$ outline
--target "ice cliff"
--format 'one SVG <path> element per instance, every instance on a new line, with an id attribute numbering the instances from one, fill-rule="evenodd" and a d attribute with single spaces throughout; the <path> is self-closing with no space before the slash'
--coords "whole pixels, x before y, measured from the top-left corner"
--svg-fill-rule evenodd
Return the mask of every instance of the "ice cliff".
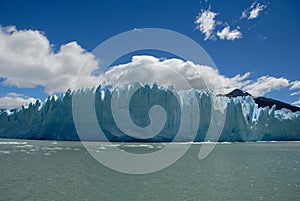
<path id="1" fill-rule="evenodd" d="M 38 101 L 27 108 L 11 111 L 0 110 L 0 137 L 9 138 L 43 139 L 60 140 L 79 140 L 73 118 L 72 100 L 77 97 L 89 97 L 94 100 L 93 110 L 97 118 L 97 122 L 108 140 L 115 141 L 170 141 L 174 140 L 179 141 L 243 141 L 300 140 L 300 112 L 293 112 L 284 108 L 276 111 L 276 104 L 271 107 L 258 107 L 253 98 L 249 95 L 233 97 L 215 96 L 212 91 L 201 91 L 193 89 L 186 91 L 176 91 L 173 87 L 163 88 L 155 84 L 142 86 L 136 83 L 132 85 L 126 85 L 111 89 L 98 87 L 97 89 L 84 89 L 74 92 L 68 91 L 59 98 L 50 97 L 43 103 Z M 102 140 L 90 134 L 89 122 L 86 122 L 86 135 L 83 140 Z M 82 98 L 80 104 L 75 105 L 82 113 L 89 112 L 84 109 L 87 102 Z M 216 124 L 221 132 L 219 136 L 217 133 Z M 179 131 L 182 135 L 175 137 Z M 206 137 L 209 132 L 212 136 Z"/>

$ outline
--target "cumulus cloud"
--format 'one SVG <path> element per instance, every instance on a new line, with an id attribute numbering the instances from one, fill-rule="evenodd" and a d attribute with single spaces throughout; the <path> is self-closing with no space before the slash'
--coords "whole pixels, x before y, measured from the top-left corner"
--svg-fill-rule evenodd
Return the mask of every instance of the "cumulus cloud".
<path id="1" fill-rule="evenodd" d="M 8 93 L 3 97 L 0 98 L 0 108 L 11 109 L 18 108 L 22 105 L 27 106 L 31 103 L 35 103 L 37 100 L 37 99 L 23 95 L 23 94 L 12 93 Z"/>
<path id="2" fill-rule="evenodd" d="M 130 84 L 136 81 L 143 83 L 151 83 L 155 82 L 166 87 L 173 85 L 178 89 L 185 89 L 194 88 L 199 89 L 214 88 L 217 93 L 227 93 L 236 88 L 239 88 L 249 92 L 256 96 L 263 95 L 273 90 L 280 89 L 284 87 L 291 86 L 291 90 L 300 88 L 300 81 L 296 81 L 291 84 L 288 79 L 268 76 L 261 77 L 256 80 L 251 80 L 249 72 L 231 77 L 227 77 L 223 75 L 216 69 L 209 66 L 199 65 L 189 61 L 185 61 L 178 59 L 161 59 L 150 56 L 134 56 L 130 62 L 112 67 L 105 73 L 96 77 L 91 75 L 93 71 L 97 70 L 99 62 L 92 53 L 86 51 L 75 42 L 71 42 L 61 46 L 57 52 L 53 52 L 52 45 L 42 32 L 34 30 L 18 30 L 14 27 L 0 27 L 0 77 L 4 78 L 1 84 L 5 84 L 22 88 L 32 88 L 36 86 L 44 86 L 45 92 L 51 95 L 57 93 L 64 92 L 69 88 L 74 90 L 76 80 L 79 82 L 76 87 L 92 87 L 101 83 L 105 85 L 125 84 L 126 83 Z M 0 107 L 5 107 L 9 108 L 18 107 L 23 104 L 27 105 L 31 102 L 35 102 L 36 99 L 25 96 L 21 94 L 8 94 L 0 99 Z M 222 31 L 218 34 L 225 39 L 230 40 L 237 36 L 234 34 L 228 34 L 234 32 L 229 29 L 226 34 Z M 84 60 L 86 64 L 79 78 L 77 80 L 77 74 Z"/>
<path id="3" fill-rule="evenodd" d="M 3 27 L 0 26 L 0 77 L 4 78 L 4 80 L 1 84 L 9 85 L 21 88 L 32 88 L 36 86 L 44 86 L 47 94 L 53 94 L 66 91 L 69 88 L 73 89 L 75 85 L 77 74 L 82 63 L 86 61 L 85 68 L 81 78 L 79 80 L 78 86 L 86 85 L 89 86 L 89 80 L 92 80 L 91 72 L 98 68 L 98 62 L 93 55 L 85 50 L 75 42 L 71 42 L 61 46 L 58 52 L 54 53 L 52 46 L 53 46 L 42 32 L 35 30 L 17 30 L 15 26 Z"/>
<path id="4" fill-rule="evenodd" d="M 253 19 L 257 18 L 260 12 L 265 9 L 266 6 L 265 5 L 261 5 L 258 3 L 255 8 L 254 8 L 250 11 L 250 15 L 249 15 L 248 19 Z"/>
<path id="5" fill-rule="evenodd" d="M 254 19 L 258 17 L 260 12 L 264 10 L 267 6 L 266 5 L 255 2 L 254 2 L 251 6 L 243 11 L 242 14 L 241 18 Z"/>
<path id="6" fill-rule="evenodd" d="M 263 76 L 259 78 L 254 82 L 248 85 L 243 88 L 246 92 L 247 91 L 254 96 L 262 96 L 274 90 L 277 90 L 286 87 L 288 87 L 290 84 L 289 80 L 288 80 L 285 78 L 279 78 L 268 76 Z"/>
<path id="7" fill-rule="evenodd" d="M 239 74 L 233 77 L 227 77 L 219 73 L 218 70 L 208 66 L 194 64 L 193 62 L 187 61 L 186 62 L 179 59 L 171 59 L 163 60 L 150 56 L 134 56 L 131 62 L 113 67 L 103 75 L 102 82 L 108 85 L 121 84 L 129 84 L 133 82 L 150 83 L 155 82 L 163 86 L 167 87 L 172 84 L 177 89 L 189 89 L 190 87 L 198 89 L 204 89 L 211 88 L 215 89 L 216 93 L 228 93 L 234 89 L 239 88 L 249 92 L 255 96 L 261 96 L 274 90 L 277 90 L 290 85 L 289 80 L 283 78 L 279 78 L 268 76 L 264 76 L 254 80 L 249 79 L 250 71 L 242 75 Z M 187 81 L 190 85 L 186 85 Z"/>
<path id="8" fill-rule="evenodd" d="M 182 60 L 173 58 L 174 59 L 167 59 L 163 60 L 150 56 L 134 56 L 131 62 L 113 67 L 106 72 L 102 77 L 101 82 L 110 85 L 116 85 L 130 84 L 134 82 L 147 83 L 154 83 L 167 87 L 172 85 L 177 89 L 188 89 L 192 88 L 201 89 L 213 88 L 220 92 L 224 90 L 224 86 L 230 88 L 240 86 L 240 82 L 249 75 L 243 76 L 238 75 L 233 78 L 227 78 L 219 74 L 218 70 L 208 66 L 197 65 L 189 61 L 186 62 Z"/>
<path id="9" fill-rule="evenodd" d="M 196 18 L 195 23 L 196 25 L 196 29 L 200 30 L 200 31 L 205 35 L 204 40 L 212 39 L 213 40 L 217 40 L 216 36 L 217 36 L 222 40 L 231 40 L 231 41 L 242 38 L 242 32 L 240 31 L 240 27 L 237 28 L 233 30 L 231 30 L 230 25 L 230 23 L 222 21 L 216 20 L 217 16 L 221 18 L 221 14 L 216 12 L 211 11 L 211 7 L 209 4 L 209 8 L 206 10 L 201 10 L 201 11 Z M 251 4 L 251 6 L 244 10 L 243 10 L 240 18 L 232 20 L 236 23 L 237 22 L 244 18 L 251 20 L 258 18 L 261 12 L 267 8 L 267 4 L 261 4 L 255 1 L 255 2 Z M 260 40 L 265 41 L 267 37 L 260 34 L 260 35 L 258 36 Z M 225 28 L 220 29 L 220 25 Z"/>
<path id="10" fill-rule="evenodd" d="M 226 26 L 222 31 L 218 32 L 217 31 L 217 36 L 222 40 L 233 40 L 237 39 L 242 38 L 242 34 L 239 30 L 235 29 L 236 30 L 230 30 L 230 26 Z"/>
<path id="11" fill-rule="evenodd" d="M 234 40 L 242 38 L 242 34 L 238 29 L 230 30 L 230 26 L 226 23 L 220 22 L 215 19 L 218 14 L 209 9 L 207 10 L 202 10 L 196 18 L 195 23 L 197 26 L 195 28 L 199 30 L 205 35 L 204 40 L 213 39 L 211 40 L 216 40 L 216 35 L 222 40 Z M 218 25 L 225 25 L 227 26 L 220 31 L 216 32 L 215 30 Z"/>
<path id="12" fill-rule="evenodd" d="M 205 36 L 204 40 L 212 39 L 213 37 L 213 31 L 215 27 L 216 23 L 215 18 L 217 15 L 218 14 L 214 12 L 209 10 L 202 10 L 196 18 L 195 23 L 197 25 L 196 28 L 200 30 Z"/>

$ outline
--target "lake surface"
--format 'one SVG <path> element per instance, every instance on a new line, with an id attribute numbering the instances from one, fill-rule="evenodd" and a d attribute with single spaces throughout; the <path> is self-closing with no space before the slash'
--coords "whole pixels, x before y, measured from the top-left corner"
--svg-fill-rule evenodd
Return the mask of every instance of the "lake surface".
<path id="1" fill-rule="evenodd" d="M 210 155 L 202 161 L 198 159 L 199 150 L 202 144 L 192 144 L 187 153 L 178 161 L 169 167 L 158 172 L 144 175 L 132 175 L 120 173 L 107 168 L 91 157 L 80 142 L 64 142 L 0 139 L 0 200 L 103 200 L 107 201 L 132 200 L 160 200 L 164 201 L 189 200 L 290 200 L 300 200 L 300 142 L 271 142 L 218 144 Z M 114 143 L 121 149 L 137 153 L 152 152 L 163 147 L 164 143 Z M 110 151 L 104 142 L 100 151 Z"/>

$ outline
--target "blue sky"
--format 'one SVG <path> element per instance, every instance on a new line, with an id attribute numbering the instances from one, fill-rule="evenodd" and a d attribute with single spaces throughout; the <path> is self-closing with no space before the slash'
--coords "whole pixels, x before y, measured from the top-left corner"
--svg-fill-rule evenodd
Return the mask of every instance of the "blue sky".
<path id="1" fill-rule="evenodd" d="M 6 37 L 0 38 L 0 43 L 10 40 L 9 36 L 15 32 L 33 30 L 37 30 L 44 38 L 38 35 L 35 39 L 50 43 L 52 54 L 59 53 L 62 46 L 69 44 L 65 49 L 65 53 L 71 49 L 74 54 L 78 50 L 83 58 L 102 42 L 117 34 L 137 28 L 160 28 L 169 29 L 185 35 L 194 40 L 204 48 L 213 59 L 221 75 L 231 78 L 239 74 L 251 73 L 247 79 L 252 81 L 252 87 L 243 85 L 243 89 L 256 90 L 252 88 L 268 87 L 263 83 L 269 81 L 270 92 L 264 90 L 261 95 L 263 95 L 299 105 L 300 95 L 289 96 L 300 91 L 299 75 L 300 71 L 299 65 L 300 61 L 299 53 L 300 41 L 298 34 L 300 30 L 299 22 L 300 16 L 300 2 L 289 0 L 259 1 L 214 0 L 208 1 L 160 1 L 156 0 L 148 1 L 79 1 L 9 1 L 1 0 L 0 5 L 0 24 L 3 30 L 11 26 L 15 26 L 14 30 L 1 31 Z M 22 64 L 15 62 L 18 57 L 9 61 L 0 60 L 0 67 L 0 98 L 0 103 L 8 106 L 7 102 L 14 100 L 18 102 L 35 98 L 43 99 L 49 95 L 64 90 L 60 88 L 55 90 L 59 83 L 52 81 L 45 73 L 35 69 L 38 65 L 32 66 L 28 63 Z M 203 13 L 214 14 L 214 27 L 209 37 L 205 37 L 205 30 L 199 28 L 199 24 L 195 23 Z M 28 46 L 17 43 L 12 43 L 4 48 L 12 48 L 10 55 L 16 55 L 13 51 Z M 24 76 L 18 75 L 23 65 L 32 73 L 37 75 L 31 77 L 21 71 Z M 43 80 L 33 81 L 40 72 Z M 262 8 L 256 13 L 250 12 L 257 8 Z M 10 63 L 13 69 L 7 69 Z M 60 66 L 60 64 L 53 63 L 53 66 Z M 24 41 L 26 41 L 26 34 L 24 33 Z M 233 34 L 226 33 L 226 29 Z M 79 50 L 86 50 L 85 54 Z M 278 83 L 277 88 L 273 82 Z M 19 59 L 24 62 L 30 61 Z"/>

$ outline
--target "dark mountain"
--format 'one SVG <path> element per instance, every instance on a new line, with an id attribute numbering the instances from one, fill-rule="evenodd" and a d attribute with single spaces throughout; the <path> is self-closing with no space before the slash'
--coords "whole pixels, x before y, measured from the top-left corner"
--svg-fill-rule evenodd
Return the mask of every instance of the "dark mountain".
<path id="1" fill-rule="evenodd" d="M 300 111 L 300 108 L 283 102 L 274 99 L 263 97 L 254 97 L 250 94 L 241 90 L 237 89 L 236 89 L 231 92 L 227 94 L 223 95 L 224 96 L 231 98 L 234 98 L 240 96 L 252 96 L 254 99 L 256 104 L 258 104 L 258 107 L 264 107 L 269 106 L 270 109 L 273 105 L 276 105 L 276 110 L 281 110 L 279 109 L 285 108 L 290 110 L 293 112 Z"/>
<path id="2" fill-rule="evenodd" d="M 256 97 L 258 98 L 254 98 L 255 102 L 257 103 L 259 107 L 264 107 L 268 106 L 271 107 L 272 105 L 276 105 L 276 109 L 279 110 L 283 108 L 285 108 L 291 110 L 293 112 L 295 112 L 300 111 L 300 108 L 280 101 L 269 98 L 261 97 Z"/>
<path id="3" fill-rule="evenodd" d="M 252 95 L 248 93 L 238 89 L 236 89 L 231 92 L 225 95 L 226 96 L 230 98 L 232 98 L 240 96 L 252 96 Z"/>

